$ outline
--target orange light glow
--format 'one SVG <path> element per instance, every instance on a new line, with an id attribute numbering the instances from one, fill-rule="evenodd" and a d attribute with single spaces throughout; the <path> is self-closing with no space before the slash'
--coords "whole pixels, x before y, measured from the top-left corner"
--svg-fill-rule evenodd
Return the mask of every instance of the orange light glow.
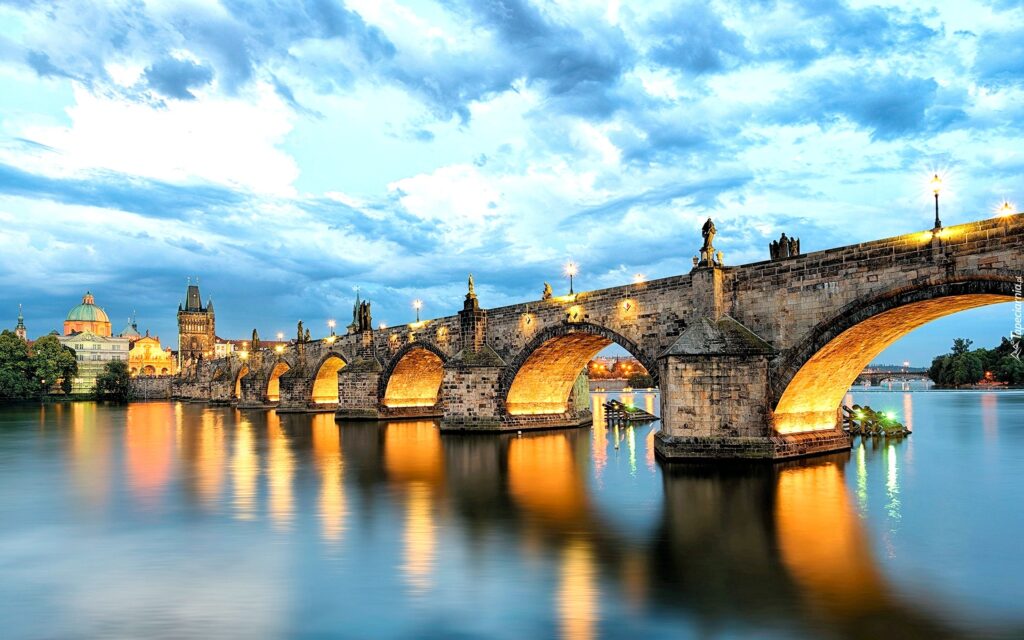
<path id="1" fill-rule="evenodd" d="M 422 348 L 413 348 L 405 354 L 395 367 L 388 381 L 383 402 L 386 407 L 430 407 L 437 404 L 441 384 L 443 377 L 443 364 L 441 358 L 429 350 Z"/>
<path id="2" fill-rule="evenodd" d="M 313 385 L 312 394 L 312 399 L 314 403 L 321 404 L 337 404 L 339 396 L 338 393 L 338 373 L 345 365 L 344 361 L 338 357 L 329 357 L 321 366 Z"/>

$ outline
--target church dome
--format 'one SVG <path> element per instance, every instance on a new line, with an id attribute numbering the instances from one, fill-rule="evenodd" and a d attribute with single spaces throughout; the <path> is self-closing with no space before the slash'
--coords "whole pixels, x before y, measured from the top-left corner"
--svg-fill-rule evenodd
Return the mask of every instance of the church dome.
<path id="1" fill-rule="evenodd" d="M 88 291 L 83 298 L 83 302 L 70 310 L 66 319 L 68 321 L 91 322 L 99 322 L 108 323 L 109 319 L 106 313 L 99 307 L 95 305 L 94 297 Z"/>

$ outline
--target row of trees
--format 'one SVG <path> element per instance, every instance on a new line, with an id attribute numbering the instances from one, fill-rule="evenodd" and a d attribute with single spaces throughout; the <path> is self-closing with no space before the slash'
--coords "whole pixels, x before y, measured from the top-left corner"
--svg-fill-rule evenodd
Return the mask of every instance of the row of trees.
<path id="1" fill-rule="evenodd" d="M 70 392 L 73 377 L 77 374 L 77 360 L 73 350 L 61 344 L 56 336 L 47 335 L 34 342 L 30 350 L 28 344 L 11 331 L 5 329 L 0 335 L 0 400 L 21 400 L 40 397 L 48 393 L 53 386 L 58 383 L 65 394 Z"/>
<path id="2" fill-rule="evenodd" d="M 0 333 L 0 401 L 26 400 L 39 398 L 50 393 L 57 384 L 64 394 L 70 394 L 73 378 L 79 373 L 75 351 L 61 343 L 55 335 L 47 335 L 37 340 L 30 346 L 11 331 L 5 330 Z M 95 396 L 100 399 L 126 401 L 131 397 L 131 380 L 127 363 L 123 361 L 111 361 L 105 365 L 103 373 L 97 378 Z"/>
<path id="3" fill-rule="evenodd" d="M 1024 384 L 1024 364 L 1013 355 L 1014 350 L 1011 341 L 1004 337 L 999 346 L 993 349 L 980 348 L 971 350 L 972 340 L 960 338 L 955 339 L 950 352 L 933 359 L 928 375 L 937 385 L 956 387 L 978 383 L 983 381 L 1000 382 L 1016 385 Z"/>

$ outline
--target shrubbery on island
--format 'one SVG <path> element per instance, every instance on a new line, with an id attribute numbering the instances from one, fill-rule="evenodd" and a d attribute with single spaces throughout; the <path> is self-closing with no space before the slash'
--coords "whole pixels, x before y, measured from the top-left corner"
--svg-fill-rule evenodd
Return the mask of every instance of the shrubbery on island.
<path id="1" fill-rule="evenodd" d="M 1024 363 L 1013 356 L 1013 346 L 1010 340 L 1004 337 L 1000 345 L 993 349 L 980 348 L 971 350 L 972 340 L 960 338 L 955 339 L 950 353 L 935 357 L 927 374 L 937 386 L 956 387 L 987 382 L 1015 385 L 1024 384 Z"/>

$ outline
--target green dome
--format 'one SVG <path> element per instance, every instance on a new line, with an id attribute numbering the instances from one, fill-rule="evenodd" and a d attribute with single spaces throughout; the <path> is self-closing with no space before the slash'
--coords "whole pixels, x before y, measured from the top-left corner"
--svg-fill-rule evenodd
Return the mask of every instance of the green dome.
<path id="1" fill-rule="evenodd" d="M 88 291 L 83 298 L 83 303 L 72 308 L 69 312 L 66 319 L 68 321 L 95 322 L 110 322 L 107 314 L 99 307 L 95 305 L 93 296 Z"/>

